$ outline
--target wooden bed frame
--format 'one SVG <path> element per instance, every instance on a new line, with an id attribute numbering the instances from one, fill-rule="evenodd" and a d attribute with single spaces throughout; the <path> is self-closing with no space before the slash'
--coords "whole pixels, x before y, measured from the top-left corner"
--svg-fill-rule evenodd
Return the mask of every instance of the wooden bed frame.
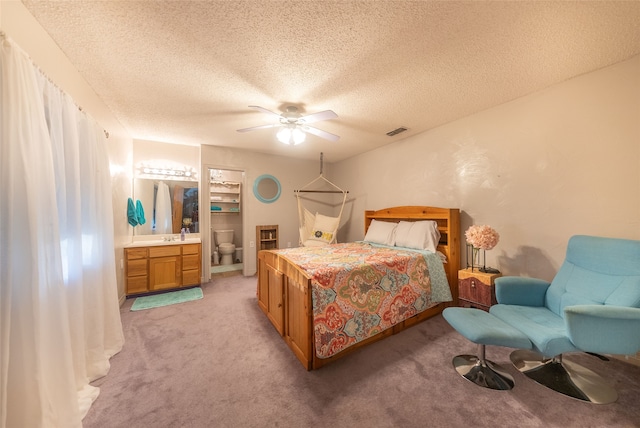
<path id="1" fill-rule="evenodd" d="M 444 266 L 454 302 L 440 303 L 394 326 L 354 345 L 329 358 L 322 359 L 317 357 L 314 347 L 311 280 L 303 270 L 271 250 L 263 250 L 258 252 L 258 304 L 299 360 L 307 370 L 317 369 L 361 347 L 396 333 L 438 314 L 447 306 L 458 304 L 457 277 L 460 266 L 460 218 L 458 209 L 453 209 L 418 206 L 401 206 L 374 211 L 365 211 L 365 234 L 373 219 L 392 222 L 405 221 L 432 220 L 437 222 L 441 237 L 438 249 L 447 257 L 447 262 Z"/>

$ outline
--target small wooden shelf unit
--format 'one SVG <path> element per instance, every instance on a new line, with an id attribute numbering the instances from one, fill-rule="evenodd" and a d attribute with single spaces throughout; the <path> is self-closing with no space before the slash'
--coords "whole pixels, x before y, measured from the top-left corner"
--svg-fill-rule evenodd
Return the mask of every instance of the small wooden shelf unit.
<path id="1" fill-rule="evenodd" d="M 279 248 L 278 225 L 256 225 L 256 254 L 263 250 L 271 250 Z"/>

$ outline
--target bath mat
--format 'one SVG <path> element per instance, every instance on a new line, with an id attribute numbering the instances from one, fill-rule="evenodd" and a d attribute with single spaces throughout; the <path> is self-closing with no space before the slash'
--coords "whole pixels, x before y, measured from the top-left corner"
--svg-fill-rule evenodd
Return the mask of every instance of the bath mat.
<path id="1" fill-rule="evenodd" d="M 211 267 L 211 274 L 239 271 L 243 270 L 243 264 L 241 263 L 234 263 L 236 264 L 224 265 L 216 265 Z"/>
<path id="2" fill-rule="evenodd" d="M 130 310 L 135 311 L 148 309 L 165 306 L 201 299 L 203 296 L 202 288 L 198 287 L 188 289 L 141 297 L 136 298 Z"/>

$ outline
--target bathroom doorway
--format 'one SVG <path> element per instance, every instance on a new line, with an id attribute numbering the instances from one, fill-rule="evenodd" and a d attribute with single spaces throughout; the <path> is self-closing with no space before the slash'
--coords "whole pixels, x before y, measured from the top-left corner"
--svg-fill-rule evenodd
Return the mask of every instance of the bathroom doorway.
<path id="1" fill-rule="evenodd" d="M 244 265 L 243 238 L 243 206 L 245 174 L 244 170 L 207 166 L 207 181 L 206 190 L 203 194 L 203 199 L 208 198 L 208 209 L 209 230 L 207 243 L 203 238 L 203 246 L 207 246 L 208 251 L 204 251 L 203 255 L 208 253 L 210 277 L 242 274 Z"/>

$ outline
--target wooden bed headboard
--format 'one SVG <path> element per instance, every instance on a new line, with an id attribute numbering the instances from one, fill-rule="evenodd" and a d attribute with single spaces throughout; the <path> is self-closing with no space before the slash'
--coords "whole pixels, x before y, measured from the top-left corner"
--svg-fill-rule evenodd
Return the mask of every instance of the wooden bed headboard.
<path id="1" fill-rule="evenodd" d="M 452 293 L 454 297 L 453 304 L 457 304 L 458 294 L 458 271 L 460 268 L 460 247 L 461 243 L 460 220 L 460 216 L 459 209 L 442 208 L 423 206 L 401 206 L 377 210 L 369 210 L 365 211 L 364 227 L 365 235 L 373 219 L 380 221 L 396 222 L 406 221 L 432 220 L 437 222 L 441 237 L 437 250 L 441 252 L 446 256 L 447 262 L 444 266 Z"/>

